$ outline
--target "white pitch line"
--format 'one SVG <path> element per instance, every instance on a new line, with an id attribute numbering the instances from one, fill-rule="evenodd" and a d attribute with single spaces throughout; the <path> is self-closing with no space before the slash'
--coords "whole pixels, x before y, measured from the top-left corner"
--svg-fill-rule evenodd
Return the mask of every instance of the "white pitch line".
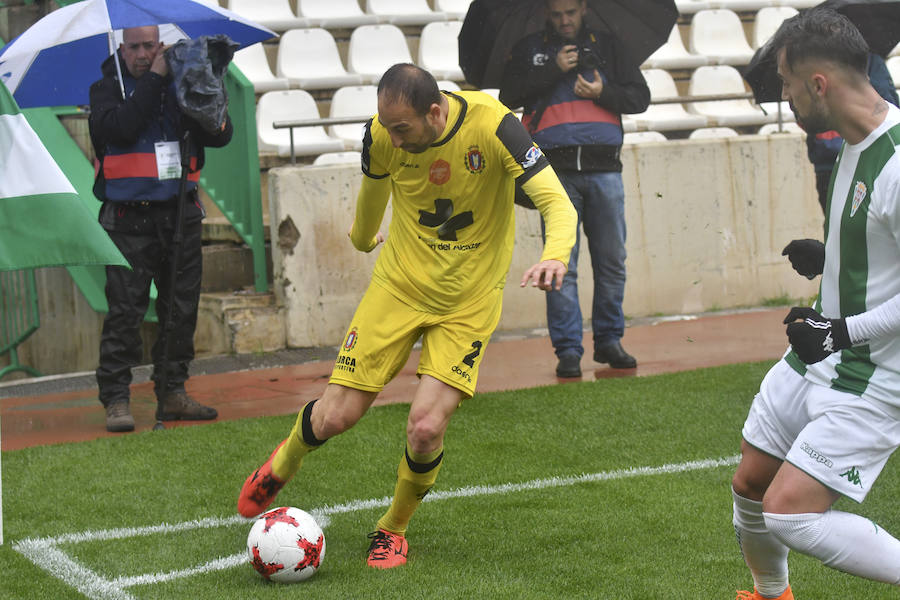
<path id="1" fill-rule="evenodd" d="M 130 527 L 65 534 L 57 537 L 29 538 L 14 543 L 12 547 L 37 565 L 92 599 L 105 600 L 136 600 L 125 589 L 129 587 L 163 582 L 204 573 L 232 568 L 248 561 L 244 552 L 225 557 L 218 558 L 199 566 L 171 572 L 138 575 L 109 580 L 76 562 L 56 546 L 66 543 L 77 543 L 136 537 L 248 523 L 254 520 L 236 515 L 222 518 L 214 517 L 194 520 L 173 524 L 164 523 L 145 527 Z M 424 499 L 429 502 L 452 499 L 503 494 L 646 476 L 672 474 L 736 465 L 740 459 L 739 455 L 729 457 L 699 460 L 655 466 L 636 467 L 571 476 L 536 479 L 520 483 L 509 483 L 494 485 L 469 486 L 452 490 L 433 492 Z M 392 497 L 382 497 L 320 507 L 309 511 L 323 528 L 328 524 L 329 516 L 388 506 Z"/>

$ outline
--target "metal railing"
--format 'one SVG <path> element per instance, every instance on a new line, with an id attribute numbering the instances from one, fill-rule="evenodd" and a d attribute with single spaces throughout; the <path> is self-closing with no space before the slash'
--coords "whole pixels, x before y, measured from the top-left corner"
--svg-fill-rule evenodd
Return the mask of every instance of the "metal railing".
<path id="1" fill-rule="evenodd" d="M 39 328 L 40 322 L 34 272 L 33 269 L 0 272 L 0 355 L 9 352 L 10 364 L 0 370 L 0 379 L 12 372 L 23 371 L 32 376 L 40 376 L 41 372 L 19 363 L 17 352 L 17 347 Z"/>
<path id="2" fill-rule="evenodd" d="M 363 123 L 369 120 L 373 115 L 355 117 L 334 117 L 313 119 L 273 121 L 272 125 L 274 129 L 290 129 L 290 159 L 292 164 L 296 164 L 296 156 L 294 144 L 294 128 L 317 126 L 324 126 Z M 705 102 L 744 99 L 754 99 L 753 93 L 742 93 L 686 96 L 667 97 L 660 99 L 652 99 L 650 104 L 661 104 L 684 103 Z M 781 132 L 783 124 L 782 105 L 779 101 L 777 105 L 777 122 Z"/>

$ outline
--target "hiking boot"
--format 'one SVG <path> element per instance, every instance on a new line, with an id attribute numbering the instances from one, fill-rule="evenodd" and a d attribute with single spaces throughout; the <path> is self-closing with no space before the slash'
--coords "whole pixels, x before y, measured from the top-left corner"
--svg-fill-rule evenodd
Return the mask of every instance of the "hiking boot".
<path id="1" fill-rule="evenodd" d="M 110 432 L 122 432 L 133 431 L 135 427 L 135 422 L 130 412 L 129 402 L 125 401 L 110 402 L 105 408 L 106 414 L 106 429 Z"/>
<path id="2" fill-rule="evenodd" d="M 581 377 L 582 373 L 580 365 L 581 357 L 576 354 L 565 354 L 560 357 L 556 369 L 556 375 L 561 378 L 574 378 Z"/>
<path id="3" fill-rule="evenodd" d="M 369 546 L 367 564 L 371 567 L 381 569 L 387 569 L 405 565 L 407 561 L 408 544 L 404 536 L 380 529 L 367 536 L 372 540 Z"/>
<path id="4" fill-rule="evenodd" d="M 271 468 L 274 456 L 285 442 L 284 440 L 271 454 L 267 461 L 246 479 L 241 489 L 238 501 L 238 513 L 245 517 L 253 517 L 265 511 L 271 504 L 282 487 L 287 483 L 274 475 Z"/>
<path id="5" fill-rule="evenodd" d="M 637 367 L 636 359 L 625 351 L 619 341 L 616 341 L 596 348 L 594 354 L 594 361 L 600 363 L 608 363 L 612 368 L 621 369 L 631 369 Z"/>
<path id="6" fill-rule="evenodd" d="M 211 420 L 217 418 L 218 414 L 215 409 L 198 403 L 191 398 L 183 391 L 174 391 L 168 393 L 162 400 L 158 400 L 158 404 L 156 412 L 156 420 L 161 421 L 190 420 Z"/>
<path id="7" fill-rule="evenodd" d="M 754 592 L 744 591 L 738 591 L 737 594 L 736 600 L 795 600 L 789 585 L 788 587 L 782 594 L 775 598 L 767 598 L 759 594 L 754 588 Z"/>

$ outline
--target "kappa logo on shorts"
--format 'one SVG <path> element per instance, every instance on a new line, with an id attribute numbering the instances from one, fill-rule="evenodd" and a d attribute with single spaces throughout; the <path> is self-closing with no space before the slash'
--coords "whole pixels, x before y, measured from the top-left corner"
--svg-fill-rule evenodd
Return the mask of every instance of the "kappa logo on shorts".
<path id="1" fill-rule="evenodd" d="M 833 466 L 833 461 L 826 457 L 821 454 L 807 443 L 803 442 L 800 448 L 803 452 L 807 453 L 811 458 L 817 462 L 825 465 L 830 468 L 834 467 Z"/>
<path id="2" fill-rule="evenodd" d="M 846 477 L 848 481 L 852 484 L 862 488 L 863 486 L 858 468 L 854 466 L 839 475 L 839 477 Z"/>

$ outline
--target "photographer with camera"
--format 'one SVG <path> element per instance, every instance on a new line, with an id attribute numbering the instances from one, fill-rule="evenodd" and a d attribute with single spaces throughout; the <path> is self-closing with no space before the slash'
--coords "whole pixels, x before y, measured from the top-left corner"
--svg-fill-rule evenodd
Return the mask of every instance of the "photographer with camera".
<path id="1" fill-rule="evenodd" d="M 614 35 L 597 32 L 585 26 L 586 0 L 546 0 L 547 28 L 516 43 L 505 67 L 499 99 L 510 108 L 524 107 L 523 123 L 548 158 L 575 207 L 587 238 L 594 278 L 592 325 L 595 361 L 623 369 L 636 367 L 636 360 L 623 349 L 620 341 L 624 333 L 625 240 L 624 191 L 621 175 L 622 113 L 641 113 L 649 106 L 650 92 L 638 65 L 631 64 Z M 577 262 L 581 236 L 577 235 L 561 290 L 547 292 L 547 318 L 550 335 L 558 360 L 556 372 L 559 377 L 581 377 L 583 323 L 577 289 Z"/>
<path id="2" fill-rule="evenodd" d="M 125 29 L 119 51 L 100 66 L 104 77 L 91 85 L 89 129 L 98 164 L 93 192 L 102 203 L 98 220 L 133 268 L 107 266 L 105 291 L 109 309 L 103 324 L 98 367 L 96 373 L 100 400 L 106 410 L 106 428 L 110 431 L 132 431 L 135 425 L 129 407 L 132 370 L 142 358 L 140 327 L 148 307 L 151 282 L 155 282 L 158 292 L 156 307 L 160 332 L 167 331 L 167 316 L 172 314 L 170 356 L 165 356 L 161 334 L 152 348 L 158 421 L 216 419 L 217 410 L 194 402 L 185 392 L 189 364 L 194 356 L 193 338 L 197 319 L 202 269 L 201 220 L 206 215 L 198 197 L 197 183 L 204 160 L 203 146 L 221 147 L 231 141 L 232 123 L 227 117 L 216 132 L 208 133 L 195 120 L 185 116 L 178 107 L 175 90 L 166 57 L 166 48 L 159 40 L 158 26 Z M 182 142 L 189 130 L 191 139 L 180 240 L 175 239 L 178 198 L 181 187 Z M 177 264 L 178 272 L 174 280 L 170 271 L 171 260 Z M 173 310 L 167 310 L 171 289 Z"/>

